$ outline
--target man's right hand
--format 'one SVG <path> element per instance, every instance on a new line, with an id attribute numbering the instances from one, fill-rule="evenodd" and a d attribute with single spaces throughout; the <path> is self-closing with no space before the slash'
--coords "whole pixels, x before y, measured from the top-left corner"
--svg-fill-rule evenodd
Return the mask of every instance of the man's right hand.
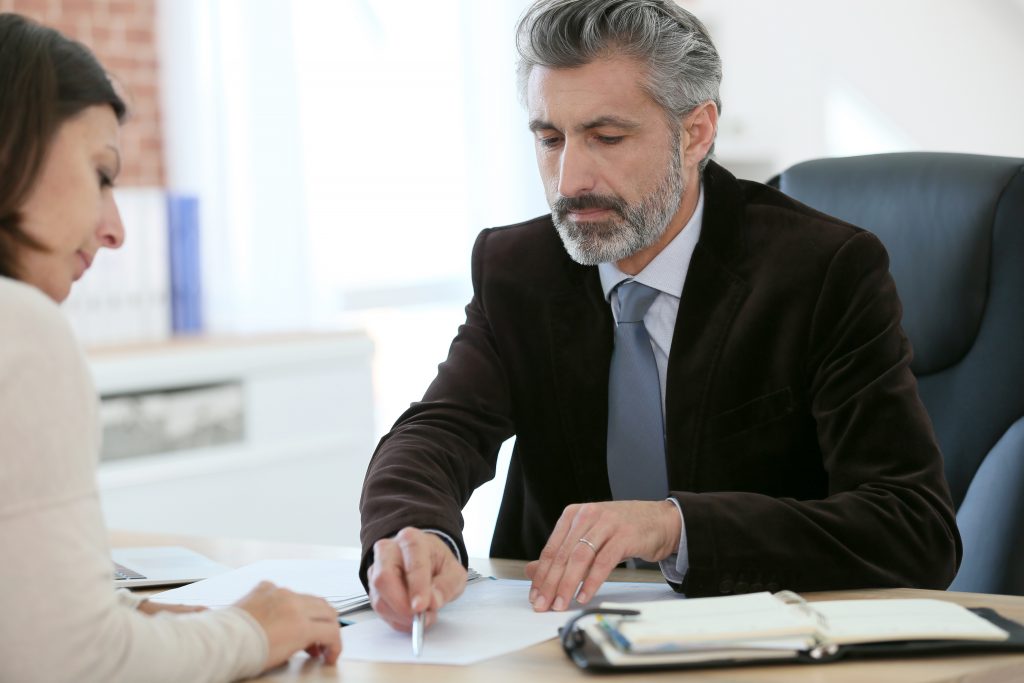
<path id="1" fill-rule="evenodd" d="M 379 616 L 397 630 L 410 632 L 414 613 L 425 612 L 427 628 L 433 624 L 441 607 L 461 595 L 466 585 L 467 572 L 446 543 L 438 535 L 407 526 L 393 538 L 379 540 L 374 545 L 374 561 L 368 572 L 369 593 L 372 606 Z"/>

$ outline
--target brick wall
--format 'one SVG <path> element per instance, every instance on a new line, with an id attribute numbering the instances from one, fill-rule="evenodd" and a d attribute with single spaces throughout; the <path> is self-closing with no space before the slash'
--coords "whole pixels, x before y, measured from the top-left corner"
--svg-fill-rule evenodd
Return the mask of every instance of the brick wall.
<path id="1" fill-rule="evenodd" d="M 130 116 L 122 131 L 124 168 L 117 184 L 129 186 L 164 186 L 164 176 L 156 36 L 156 0 L 0 0 L 0 10 L 17 12 L 52 27 L 90 47 L 104 66 L 120 85 L 128 100 Z"/>

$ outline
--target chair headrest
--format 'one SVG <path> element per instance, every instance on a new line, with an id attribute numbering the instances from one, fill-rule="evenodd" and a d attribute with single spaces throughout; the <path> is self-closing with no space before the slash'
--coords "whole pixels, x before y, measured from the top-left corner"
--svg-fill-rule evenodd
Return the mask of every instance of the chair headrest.
<path id="1" fill-rule="evenodd" d="M 1024 159 L 945 153 L 900 153 L 808 161 L 791 167 L 772 182 L 786 194 L 814 208 L 875 233 L 890 252 L 891 270 L 904 305 L 903 326 L 916 349 L 912 368 L 918 376 L 939 372 L 958 362 L 968 352 L 978 332 L 985 309 L 992 266 L 993 236 L 999 202 L 1010 183 L 1024 181 Z"/>

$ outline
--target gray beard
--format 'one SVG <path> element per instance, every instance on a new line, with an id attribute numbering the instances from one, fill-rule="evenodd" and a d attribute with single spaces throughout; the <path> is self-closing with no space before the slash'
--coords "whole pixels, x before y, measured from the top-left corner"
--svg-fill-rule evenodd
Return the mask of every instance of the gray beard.
<path id="1" fill-rule="evenodd" d="M 569 256 L 577 263 L 588 266 L 618 261 L 629 257 L 657 242 L 678 210 L 686 186 L 681 172 L 680 151 L 677 143 L 666 176 L 656 189 L 637 204 L 631 205 L 615 197 L 596 196 L 591 198 L 559 198 L 552 205 L 552 220 Z M 572 208 L 587 208 L 594 206 L 614 209 L 622 219 L 579 223 L 567 220 L 566 215 Z"/>

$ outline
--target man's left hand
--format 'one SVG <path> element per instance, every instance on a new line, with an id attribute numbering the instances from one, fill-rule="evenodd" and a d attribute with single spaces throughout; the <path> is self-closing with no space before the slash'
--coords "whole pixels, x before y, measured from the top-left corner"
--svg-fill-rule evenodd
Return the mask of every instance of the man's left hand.
<path id="1" fill-rule="evenodd" d="M 564 510 L 539 558 L 526 566 L 526 576 L 531 579 L 530 603 L 537 612 L 549 610 L 561 611 L 568 608 L 574 596 L 579 603 L 586 604 L 617 565 L 627 558 L 636 557 L 653 562 L 667 558 L 677 550 L 681 532 L 681 518 L 677 507 L 669 500 L 658 501 L 618 501 L 569 505 Z"/>

